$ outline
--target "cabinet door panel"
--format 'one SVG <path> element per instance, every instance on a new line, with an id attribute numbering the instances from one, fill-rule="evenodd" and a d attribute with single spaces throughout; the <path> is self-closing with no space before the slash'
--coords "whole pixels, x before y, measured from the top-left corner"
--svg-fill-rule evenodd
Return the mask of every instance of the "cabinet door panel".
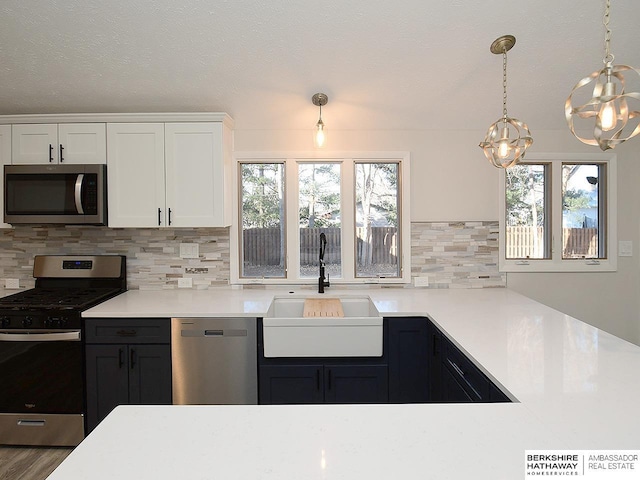
<path id="1" fill-rule="evenodd" d="M 127 346 L 121 345 L 87 345 L 86 350 L 86 377 L 87 399 L 87 423 L 89 432 L 118 405 L 129 403 L 129 386 L 127 362 L 128 352 Z"/>
<path id="2" fill-rule="evenodd" d="M 224 168 L 222 151 L 222 123 L 191 123 L 165 124 L 166 199 L 167 209 L 171 209 L 171 226 L 180 227 L 223 226 L 224 205 L 225 201 L 224 195 L 225 187 L 223 174 Z"/>
<path id="3" fill-rule="evenodd" d="M 59 160 L 58 139 L 58 124 L 18 124 L 12 126 L 12 164 L 22 165 L 25 164 L 57 164 Z"/>
<path id="4" fill-rule="evenodd" d="M 333 365 L 324 367 L 325 385 L 325 403 L 388 403 L 388 378 L 386 365 L 364 365 L 360 366 L 344 365 Z"/>
<path id="5" fill-rule="evenodd" d="M 430 331 L 428 318 L 389 318 L 389 346 L 388 350 L 389 374 L 389 403 L 423 403 L 429 401 L 429 348 L 431 344 L 429 335 Z"/>
<path id="6" fill-rule="evenodd" d="M 108 197 L 109 227 L 156 227 L 165 225 L 166 212 L 165 205 L 164 144 L 164 124 L 107 124 L 107 153 Z"/>
<path id="7" fill-rule="evenodd" d="M 304 365 L 300 366 L 284 365 L 264 365 L 260 367 L 259 386 L 259 404 L 315 404 L 324 403 L 324 378 L 322 365 Z"/>
<path id="8" fill-rule="evenodd" d="M 84 123 L 82 124 L 58 124 L 58 144 L 55 148 L 63 148 L 61 152 L 60 163 L 65 164 L 106 164 L 106 125 L 103 123 Z"/>
<path id="9" fill-rule="evenodd" d="M 169 345 L 129 345 L 129 359 L 129 403 L 134 404 L 171 404 L 171 354 Z"/>

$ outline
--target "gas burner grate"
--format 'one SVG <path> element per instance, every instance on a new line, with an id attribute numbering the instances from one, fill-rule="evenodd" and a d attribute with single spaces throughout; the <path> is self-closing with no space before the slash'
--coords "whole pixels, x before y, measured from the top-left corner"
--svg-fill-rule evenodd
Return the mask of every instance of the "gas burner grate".
<path id="1" fill-rule="evenodd" d="M 63 307 L 80 309 L 86 306 L 94 304 L 105 298 L 115 295 L 120 290 L 111 288 L 87 288 L 83 289 L 71 288 L 61 288 L 57 289 L 41 288 L 36 288 L 5 297 L 0 299 L 0 308 L 27 308 L 31 309 L 42 308 L 50 309 Z"/>

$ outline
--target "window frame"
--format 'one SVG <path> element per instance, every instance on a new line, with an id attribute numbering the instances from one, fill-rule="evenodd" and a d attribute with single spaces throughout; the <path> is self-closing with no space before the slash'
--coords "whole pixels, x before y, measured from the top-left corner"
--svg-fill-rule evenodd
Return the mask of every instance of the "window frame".
<path id="1" fill-rule="evenodd" d="M 317 278 L 303 278 L 299 277 L 300 247 L 299 221 L 291 222 L 298 217 L 299 183 L 297 173 L 299 163 L 315 163 L 324 162 L 341 164 L 341 218 L 342 238 L 341 242 L 342 278 L 330 278 L 331 285 L 368 284 L 409 284 L 411 280 L 411 255 L 410 206 L 409 180 L 410 176 L 410 152 L 316 152 L 235 152 L 233 174 L 233 222 L 230 229 L 230 283 L 241 285 L 312 285 L 317 284 Z M 285 222 L 286 226 L 285 241 L 285 278 L 272 278 L 241 277 L 241 249 L 242 227 L 240 215 L 242 195 L 240 169 L 242 163 L 284 163 L 285 173 Z M 398 246 L 400 253 L 400 276 L 391 278 L 379 277 L 356 277 L 355 190 L 355 164 L 364 162 L 375 163 L 399 163 L 398 198 L 398 220 L 401 239 Z"/>
<path id="2" fill-rule="evenodd" d="M 520 164 L 549 164 L 549 175 L 551 187 L 548 210 L 550 217 L 551 259 L 506 259 L 506 173 L 500 170 L 499 181 L 499 271 L 504 272 L 609 272 L 617 270 L 617 173 L 616 168 L 617 158 L 615 154 L 603 153 L 564 153 L 560 154 L 548 153 L 528 153 L 526 159 Z M 601 195 L 605 205 L 598 206 L 605 209 L 604 227 L 605 243 L 605 258 L 593 259 L 594 258 L 578 259 L 562 258 L 562 168 L 563 164 L 605 164 L 605 192 Z"/>

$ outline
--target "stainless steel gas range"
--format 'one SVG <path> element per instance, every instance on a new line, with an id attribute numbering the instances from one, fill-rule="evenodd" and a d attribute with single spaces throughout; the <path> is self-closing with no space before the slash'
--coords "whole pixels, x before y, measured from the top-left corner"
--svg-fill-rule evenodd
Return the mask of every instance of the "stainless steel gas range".
<path id="1" fill-rule="evenodd" d="M 74 446 L 84 439 L 85 425 L 83 347 L 81 312 L 121 293 L 126 291 L 126 257 L 115 255 L 89 256 L 66 256 L 35 256 L 34 263 L 35 288 L 14 294 L 0 299 L 0 444 L 19 445 Z"/>

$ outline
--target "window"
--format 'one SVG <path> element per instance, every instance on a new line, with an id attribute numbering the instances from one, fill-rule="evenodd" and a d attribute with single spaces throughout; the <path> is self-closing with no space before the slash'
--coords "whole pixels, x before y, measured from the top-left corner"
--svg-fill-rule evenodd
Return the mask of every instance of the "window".
<path id="1" fill-rule="evenodd" d="M 550 164 L 520 164 L 505 170 L 506 189 L 505 193 L 506 211 L 506 232 L 505 259 L 551 259 L 551 249 L 549 221 L 551 217 L 548 212 L 551 181 L 549 181 Z"/>
<path id="2" fill-rule="evenodd" d="M 299 239 L 300 251 L 299 274 L 300 278 L 318 278 L 319 264 L 320 234 L 324 233 L 327 240 L 325 263 L 326 272 L 332 278 L 341 278 L 341 245 L 341 195 L 340 191 L 341 179 L 341 163 L 311 163 L 305 162 L 298 164 L 298 187 Z"/>
<path id="3" fill-rule="evenodd" d="M 369 154 L 347 158 L 330 154 L 321 158 L 299 156 L 287 158 L 276 155 L 236 153 L 238 180 L 238 201 L 235 205 L 239 227 L 232 230 L 232 283 L 317 283 L 319 271 L 320 234 L 327 240 L 324 257 L 325 271 L 332 283 L 404 283 L 410 281 L 410 238 L 408 212 L 408 188 L 402 180 L 409 174 L 408 154 Z"/>
<path id="4" fill-rule="evenodd" d="M 240 219 L 242 246 L 240 250 L 241 258 L 240 267 L 242 277 L 285 277 L 286 268 L 284 251 L 285 247 L 284 188 L 284 163 L 245 163 L 240 166 L 241 187 L 241 215 Z"/>
<path id="5" fill-rule="evenodd" d="M 356 178 L 356 277 L 400 277 L 398 258 L 398 226 L 399 206 L 398 175 L 399 163 L 377 163 L 363 162 L 355 164 Z"/>
<path id="6" fill-rule="evenodd" d="M 558 155 L 530 154 L 524 162 L 506 170 L 501 178 L 501 189 L 500 238 L 500 270 L 509 272 L 538 271 L 612 271 L 616 270 L 615 177 L 615 155 L 584 154 Z"/>

